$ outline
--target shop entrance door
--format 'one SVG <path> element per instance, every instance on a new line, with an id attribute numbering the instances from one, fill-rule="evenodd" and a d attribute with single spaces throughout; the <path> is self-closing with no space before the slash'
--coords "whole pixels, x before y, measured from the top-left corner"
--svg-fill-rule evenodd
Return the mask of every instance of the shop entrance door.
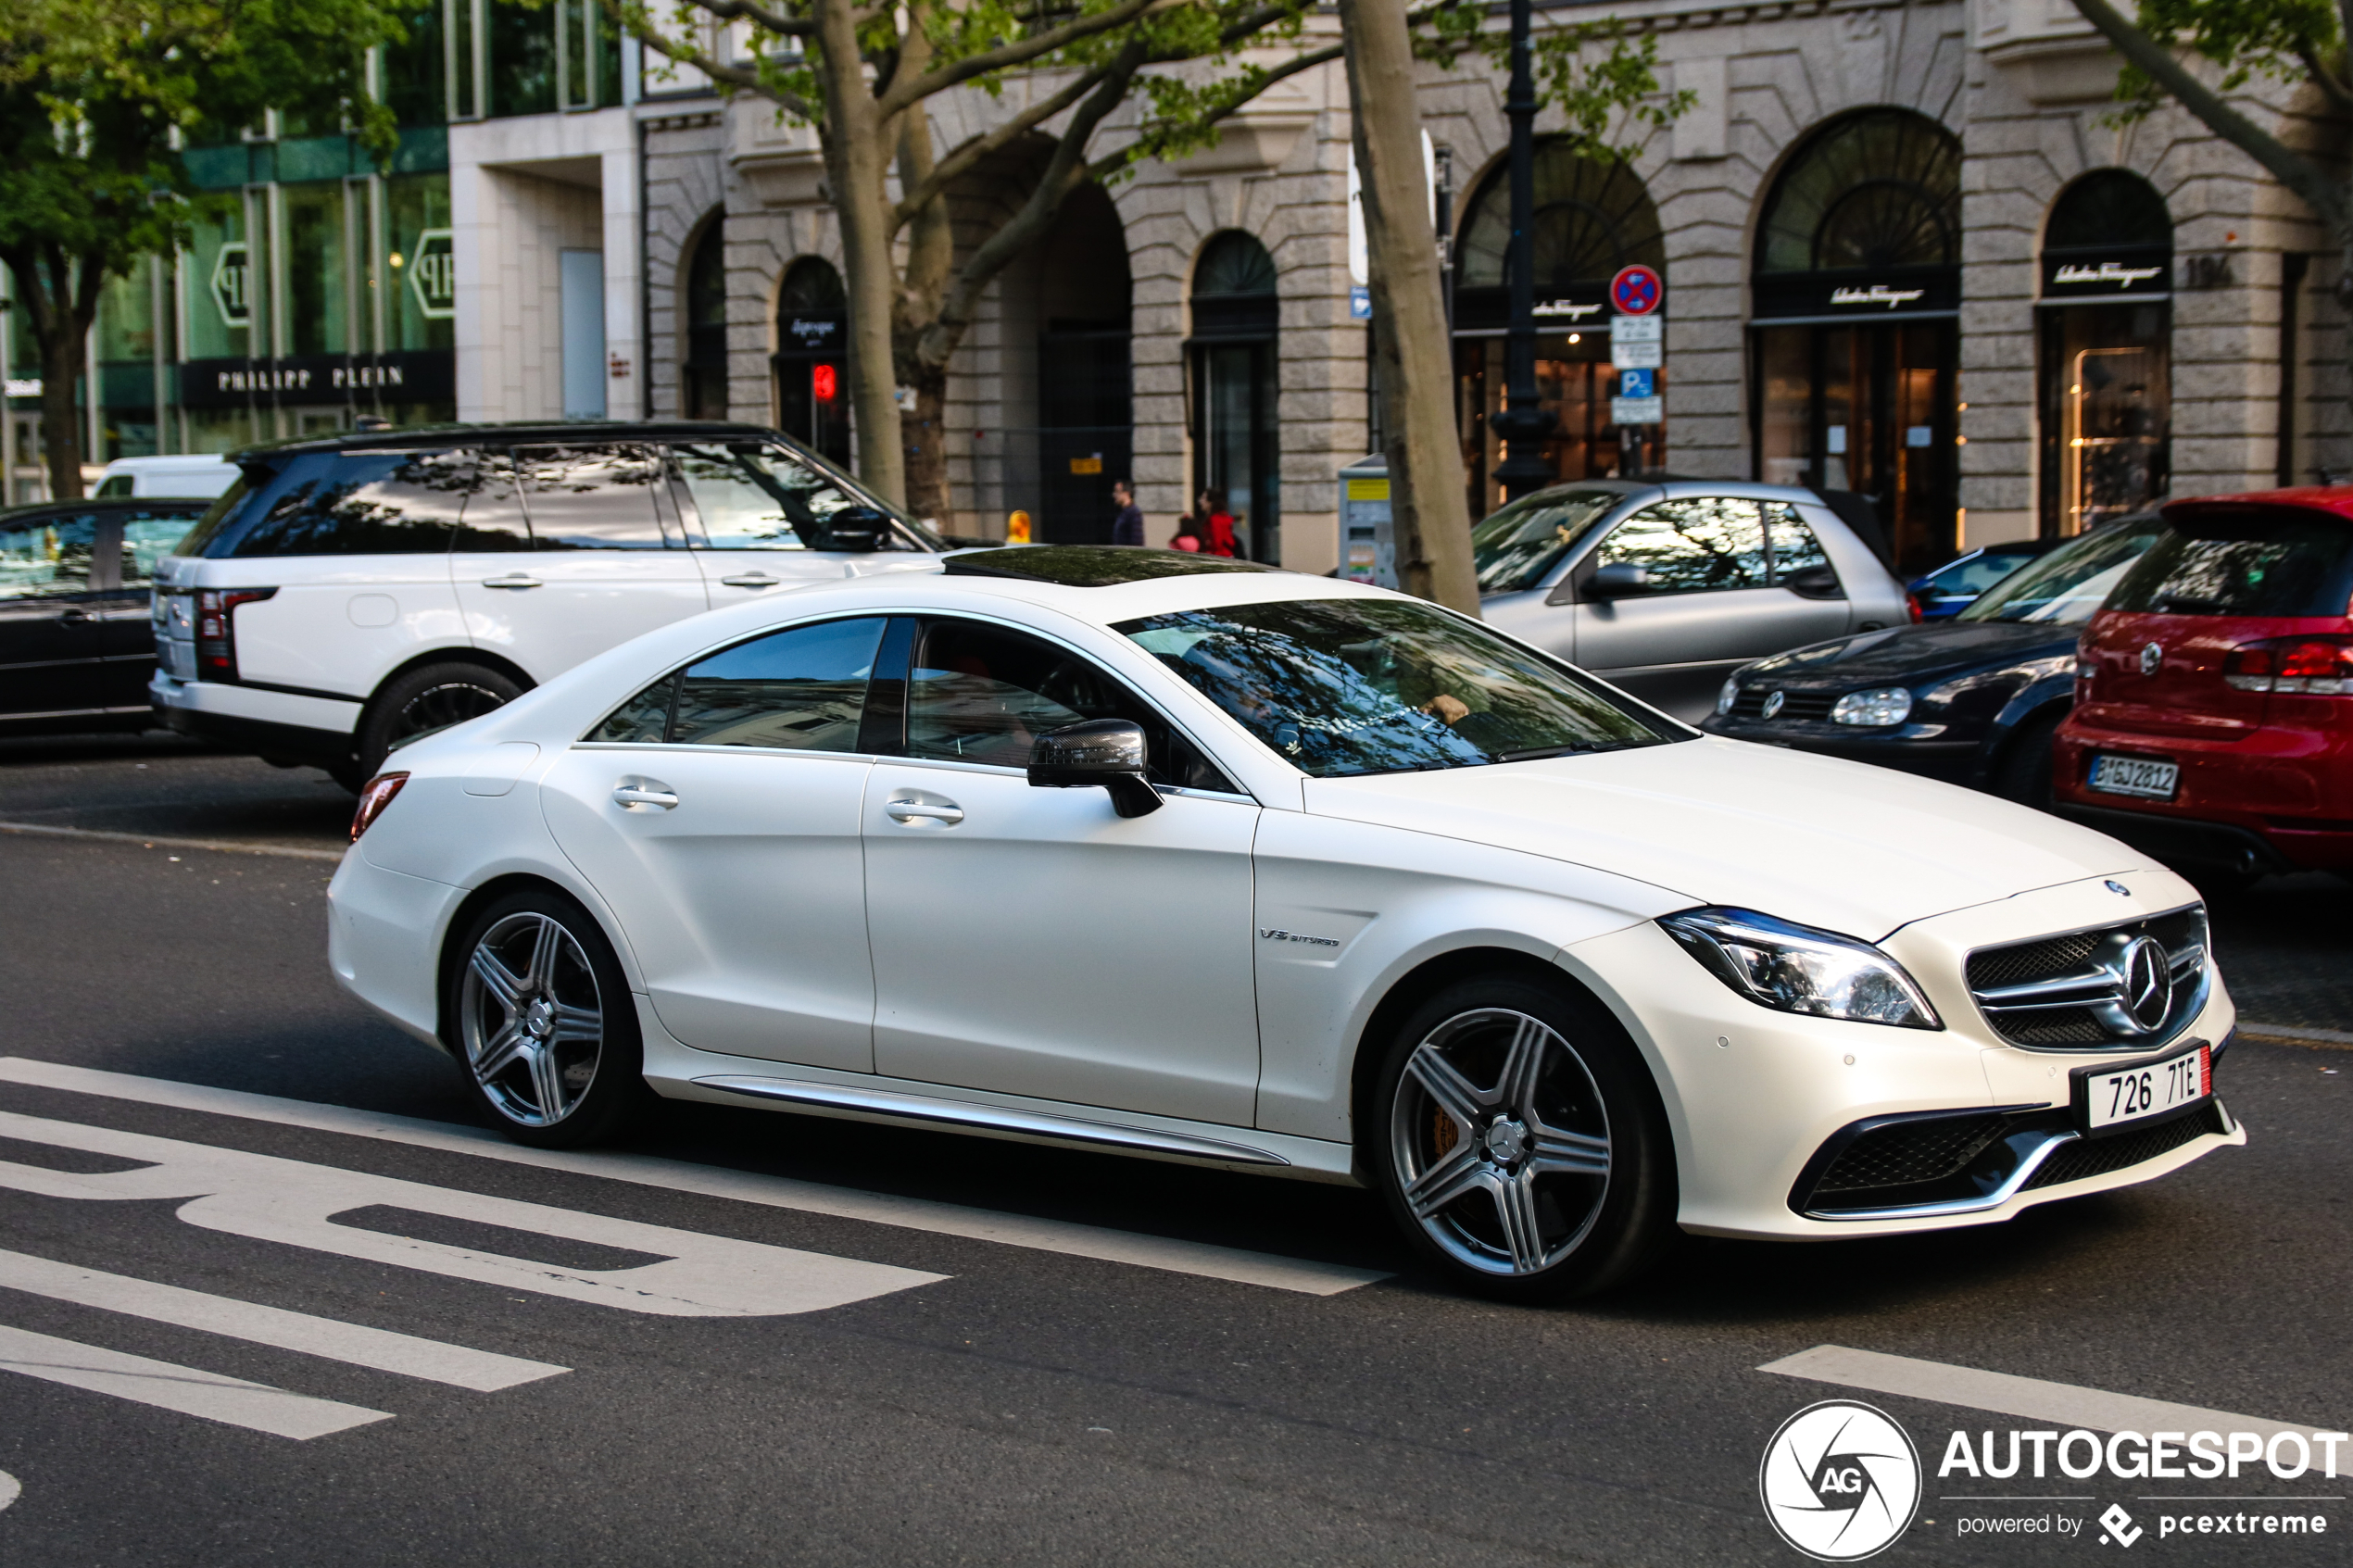
<path id="1" fill-rule="evenodd" d="M 1913 320 L 1900 322 L 1768 325 L 1756 328 L 1759 476 L 1766 482 L 1857 492 L 1874 503 L 1897 559 L 1897 570 L 1908 575 L 1948 560 L 1957 548 L 1955 375 L 1957 332 L 1953 320 Z"/>

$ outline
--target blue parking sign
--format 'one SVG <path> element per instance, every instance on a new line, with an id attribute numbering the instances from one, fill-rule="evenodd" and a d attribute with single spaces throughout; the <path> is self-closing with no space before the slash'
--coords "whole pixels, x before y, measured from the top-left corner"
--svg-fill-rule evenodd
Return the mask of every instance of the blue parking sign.
<path id="1" fill-rule="evenodd" d="M 1617 395 L 1624 397 L 1649 397 L 1655 395 L 1655 370 L 1651 369 L 1629 369 L 1619 370 L 1618 377 Z"/>

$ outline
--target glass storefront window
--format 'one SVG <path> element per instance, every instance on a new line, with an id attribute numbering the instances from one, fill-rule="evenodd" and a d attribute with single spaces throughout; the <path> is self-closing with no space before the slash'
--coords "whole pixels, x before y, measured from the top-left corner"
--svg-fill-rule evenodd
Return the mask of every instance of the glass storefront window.
<path id="1" fill-rule="evenodd" d="M 2051 378 L 2045 418 L 2057 433 L 2057 525 L 2061 535 L 2073 535 L 2155 504 L 2168 490 L 2170 389 L 2168 307 L 2159 302 L 2107 307 L 2074 307 L 2046 313 L 2045 325 L 2046 372 Z"/>
<path id="2" fill-rule="evenodd" d="M 384 232 L 388 248 L 383 275 L 393 296 L 387 301 L 387 351 L 454 348 L 455 276 L 448 175 L 435 173 L 396 177 L 384 181 Z"/>
<path id="3" fill-rule="evenodd" d="M 95 358 L 103 363 L 150 360 L 155 349 L 154 314 L 149 264 L 142 259 L 128 277 L 108 276 L 104 285 L 95 328 Z"/>
<path id="4" fill-rule="evenodd" d="M 258 284 L 262 276 L 246 234 L 243 204 L 231 204 L 220 213 L 196 220 L 188 263 L 187 354 L 193 358 L 243 358 L 253 352 L 255 307 L 264 295 Z"/>
<path id="5" fill-rule="evenodd" d="M 365 345 L 352 343 L 347 268 L 350 257 L 344 185 L 339 182 L 280 187 L 283 208 L 285 309 L 289 342 L 286 352 L 296 355 L 339 354 Z"/>
<path id="6" fill-rule="evenodd" d="M 1535 376 L 1541 405 L 1555 416 L 1554 429 L 1542 446 L 1542 458 L 1560 482 L 1623 476 L 1656 469 L 1664 453 L 1664 426 L 1626 429 L 1611 422 L 1611 402 L 1618 376 L 1611 363 L 1608 334 L 1603 332 L 1541 334 L 1537 338 Z M 1505 454 L 1492 422 L 1504 408 L 1508 385 L 1504 338 L 1460 336 L 1455 343 L 1458 423 L 1475 520 L 1496 510 L 1506 499 L 1491 475 Z M 1664 393 L 1667 371 L 1655 371 L 1655 384 Z"/>

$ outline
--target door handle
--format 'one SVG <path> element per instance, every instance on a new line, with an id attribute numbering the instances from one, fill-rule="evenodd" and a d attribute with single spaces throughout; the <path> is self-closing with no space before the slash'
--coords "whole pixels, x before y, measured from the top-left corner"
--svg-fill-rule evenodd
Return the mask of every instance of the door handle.
<path id="1" fill-rule="evenodd" d="M 951 803 L 927 803 L 912 799 L 893 799 L 885 806 L 886 814 L 903 823 L 920 820 L 937 821 L 946 825 L 953 825 L 962 822 L 964 814 L 961 808 Z"/>
<path id="2" fill-rule="evenodd" d="M 515 572 L 505 576 L 482 580 L 482 586 L 497 589 L 529 589 L 543 585 L 541 581 L 523 572 Z"/>
<path id="3" fill-rule="evenodd" d="M 679 797 L 666 786 L 649 781 L 644 784 L 617 785 L 612 792 L 612 799 L 623 808 L 656 807 L 665 810 L 674 809 L 679 803 Z"/>
<path id="4" fill-rule="evenodd" d="M 781 584 L 785 580 L 761 571 L 725 575 L 721 580 L 724 585 L 751 588 L 761 588 Z"/>
<path id="5" fill-rule="evenodd" d="M 66 623 L 76 623 L 87 621 L 94 619 L 91 612 L 85 608 L 77 606 L 65 608 L 58 612 L 57 621 Z"/>

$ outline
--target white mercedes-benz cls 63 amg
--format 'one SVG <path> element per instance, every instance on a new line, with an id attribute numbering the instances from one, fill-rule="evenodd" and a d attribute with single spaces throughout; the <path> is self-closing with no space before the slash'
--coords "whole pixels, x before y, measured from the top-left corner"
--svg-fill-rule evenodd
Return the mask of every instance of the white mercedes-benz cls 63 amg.
<path id="1" fill-rule="evenodd" d="M 567 1146 L 611 1136 L 655 1095 L 929 1127 L 1375 1187 L 1426 1260 L 1467 1286 L 1529 1298 L 1588 1293 L 1627 1277 L 1683 1232 L 1816 1240 L 2000 1222 L 2032 1205 L 2154 1178 L 2245 1135 L 2212 1087 L 2234 1021 L 2193 887 L 2120 843 L 1994 797 L 1859 764 L 1706 736 L 1481 623 L 1381 589 L 1155 550 L 1045 546 L 950 556 L 941 571 L 794 588 L 640 636 L 483 717 L 405 745 L 367 786 L 332 894 L 331 963 L 361 999 L 451 1055 L 497 1122 L 523 1142 Z"/>

